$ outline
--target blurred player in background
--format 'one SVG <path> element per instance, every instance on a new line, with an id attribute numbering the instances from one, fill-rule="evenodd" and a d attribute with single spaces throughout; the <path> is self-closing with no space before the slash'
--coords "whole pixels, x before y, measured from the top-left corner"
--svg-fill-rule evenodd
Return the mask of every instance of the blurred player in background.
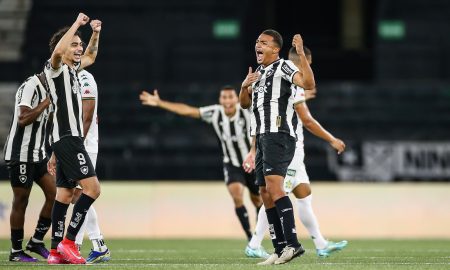
<path id="1" fill-rule="evenodd" d="M 309 129 L 317 130 L 323 135 L 326 131 L 321 129 L 316 120 L 308 113 L 305 101 L 314 97 L 317 90 L 306 91 L 296 86 L 293 90 L 293 97 L 296 97 L 296 104 L 304 103 L 300 109 L 302 116 L 298 115 L 299 123 L 296 130 L 297 138 L 296 148 L 293 160 L 289 166 L 287 172 L 284 182 L 284 189 L 286 193 L 292 193 L 296 198 L 298 214 L 301 221 L 308 231 L 315 245 L 318 257 L 327 257 L 332 253 L 346 247 L 348 241 L 334 242 L 325 240 L 320 231 L 318 222 L 312 207 L 312 197 L 309 179 L 304 163 L 304 145 L 303 126 Z M 259 218 L 255 228 L 255 232 L 245 251 L 247 256 L 252 257 L 252 249 L 258 250 L 264 237 L 265 233 L 269 228 L 266 218 Z M 254 167 L 255 150 L 253 147 L 244 161 L 243 167 L 247 172 L 251 172 Z M 300 59 L 294 47 L 291 47 L 289 54 L 289 59 L 301 70 Z M 312 55 L 310 50 L 305 45 L 304 49 L 307 61 L 312 65 Z M 345 145 L 337 140 L 336 143 L 329 142 L 333 147 L 338 146 L 338 151 L 344 150 Z M 333 140 L 330 136 L 328 139 Z"/>
<path id="2" fill-rule="evenodd" d="M 47 172 L 47 163 L 48 159 L 45 152 L 46 124 L 48 120 L 50 100 L 47 95 L 45 75 L 41 74 L 29 77 L 17 90 L 15 101 L 15 107 L 9 134 L 4 147 L 4 156 L 10 178 L 10 182 L 13 192 L 13 199 L 10 220 L 12 249 L 9 257 L 9 261 L 26 262 L 34 262 L 39 261 L 23 251 L 22 246 L 24 235 L 24 228 L 25 214 L 33 182 L 39 185 L 45 196 L 45 201 L 40 213 L 38 222 L 33 236 L 26 245 L 26 249 L 36 253 L 47 259 L 49 253 L 44 244 L 43 239 L 51 224 L 51 213 L 56 193 L 55 178 Z M 40 82 L 39 75 L 45 82 Z"/>
<path id="3" fill-rule="evenodd" d="M 176 114 L 202 120 L 212 125 L 220 141 L 223 152 L 223 163 L 224 179 L 235 206 L 235 212 L 249 241 L 252 235 L 247 210 L 243 202 L 244 187 L 247 186 L 250 192 L 250 198 L 257 210 L 262 206 L 262 202 L 255 180 L 254 174 L 245 172 L 241 166 L 243 159 L 248 153 L 250 149 L 250 116 L 248 111 L 241 108 L 238 104 L 238 98 L 235 89 L 231 86 L 224 86 L 220 91 L 219 104 L 197 108 L 181 103 L 174 103 L 160 99 L 156 89 L 153 94 L 143 91 L 140 96 L 143 105 L 158 107 Z M 261 250 L 263 254 L 266 252 Z"/>
<path id="4" fill-rule="evenodd" d="M 81 87 L 83 113 L 84 145 L 94 167 L 96 169 L 96 164 L 98 152 L 98 142 L 99 138 L 98 131 L 98 118 L 97 114 L 98 104 L 98 93 L 97 84 L 92 74 L 85 70 L 81 70 L 78 74 Z M 109 261 L 111 257 L 109 250 L 104 242 L 99 226 L 97 212 L 92 204 L 87 213 L 86 218 L 76 237 L 75 243 L 81 248 L 85 231 L 87 232 L 88 236 L 92 243 L 93 247 L 89 255 L 86 259 L 86 263 L 96 263 Z M 77 201 L 82 191 L 81 187 L 77 186 L 74 196 L 73 203 Z"/>

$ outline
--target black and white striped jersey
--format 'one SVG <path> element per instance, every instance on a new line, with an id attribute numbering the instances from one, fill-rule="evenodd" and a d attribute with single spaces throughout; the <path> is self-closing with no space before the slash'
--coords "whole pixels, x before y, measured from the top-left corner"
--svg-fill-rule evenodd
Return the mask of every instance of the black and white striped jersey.
<path id="1" fill-rule="evenodd" d="M 83 137 L 82 105 L 81 90 L 77 74 L 78 65 L 71 69 L 67 64 L 62 63 L 61 67 L 55 70 L 51 66 L 50 61 L 47 61 L 44 71 L 46 75 L 49 85 L 51 102 L 54 108 L 52 128 L 52 140 L 54 144 L 62 138 L 68 136 Z"/>
<path id="2" fill-rule="evenodd" d="M 34 122 L 24 127 L 20 127 L 19 124 L 20 106 L 25 106 L 33 109 L 48 96 L 45 89 L 36 75 L 28 78 L 18 89 L 15 98 L 15 106 L 9 133 L 4 148 L 4 157 L 5 161 L 16 161 L 33 163 L 42 161 L 46 157 L 45 148 L 45 143 L 46 133 L 45 129 L 48 118 L 50 107 L 45 110 Z"/>
<path id="3" fill-rule="evenodd" d="M 296 138 L 295 134 L 297 119 L 295 111 L 293 107 L 291 96 L 292 92 L 293 78 L 298 69 L 290 60 L 279 59 L 266 67 L 260 66 L 256 69 L 261 75 L 259 80 L 252 84 L 252 110 L 256 127 L 255 134 L 285 132 Z"/>
<path id="4" fill-rule="evenodd" d="M 201 119 L 212 125 L 220 141 L 223 153 L 223 163 L 230 163 L 234 166 L 241 167 L 243 160 L 248 153 L 251 145 L 250 130 L 250 112 L 238 106 L 235 115 L 231 118 L 226 115 L 224 111 L 224 107 L 220 105 L 210 105 L 212 106 L 201 107 L 200 110 Z"/>

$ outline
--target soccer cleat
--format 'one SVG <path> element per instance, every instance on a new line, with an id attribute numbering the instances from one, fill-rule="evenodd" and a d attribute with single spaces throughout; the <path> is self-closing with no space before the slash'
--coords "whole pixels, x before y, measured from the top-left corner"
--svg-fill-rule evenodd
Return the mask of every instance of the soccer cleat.
<path id="1" fill-rule="evenodd" d="M 31 238 L 30 239 L 26 245 L 26 250 L 33 252 L 38 254 L 44 258 L 47 259 L 49 255 L 49 252 L 45 246 L 43 242 L 39 243 L 33 242 Z"/>
<path id="2" fill-rule="evenodd" d="M 255 258 L 259 258 L 266 259 L 270 256 L 261 245 L 259 248 L 254 249 L 249 246 L 247 246 L 245 250 L 245 253 L 247 257 Z"/>
<path id="3" fill-rule="evenodd" d="M 9 261 L 16 262 L 38 262 L 38 259 L 35 258 L 29 255 L 22 250 L 15 252 L 11 252 L 9 257 Z"/>
<path id="4" fill-rule="evenodd" d="M 339 251 L 343 249 L 347 246 L 348 242 L 346 240 L 342 240 L 344 241 L 336 242 L 328 241 L 327 247 L 323 249 L 316 249 L 318 257 L 323 258 L 325 258 L 329 256 L 334 252 Z"/>
<path id="5" fill-rule="evenodd" d="M 71 264 L 85 264 L 86 260 L 81 256 L 76 245 L 74 241 L 68 240 L 66 237 L 64 240 L 59 243 L 57 247 L 57 251 L 61 254 L 64 259 L 66 260 Z"/>
<path id="6" fill-rule="evenodd" d="M 278 260 L 278 255 L 275 253 L 272 254 L 264 261 L 257 264 L 258 265 L 271 265 L 275 264 L 275 261 Z"/>
<path id="7" fill-rule="evenodd" d="M 109 249 L 105 250 L 107 251 L 102 252 L 91 250 L 87 259 L 86 258 L 86 263 L 89 264 L 91 264 L 105 262 L 109 261 L 111 259 L 111 255 Z"/>
<path id="8" fill-rule="evenodd" d="M 69 262 L 63 258 L 63 256 L 54 249 L 52 249 L 51 251 L 50 249 L 49 257 L 48 255 L 47 262 L 49 264 L 69 264 Z"/>
<path id="9" fill-rule="evenodd" d="M 293 247 L 287 246 L 283 249 L 281 256 L 273 263 L 277 265 L 279 264 L 283 264 L 286 263 L 290 261 L 296 257 L 301 256 L 305 251 L 301 245 L 297 247 Z"/>

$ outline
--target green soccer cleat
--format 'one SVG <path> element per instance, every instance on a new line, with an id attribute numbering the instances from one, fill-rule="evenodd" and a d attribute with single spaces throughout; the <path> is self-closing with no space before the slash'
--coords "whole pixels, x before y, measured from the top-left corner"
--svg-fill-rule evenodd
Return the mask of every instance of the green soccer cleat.
<path id="1" fill-rule="evenodd" d="M 339 251 L 343 249 L 347 246 L 348 242 L 346 240 L 342 240 L 344 241 L 336 242 L 328 241 L 327 247 L 323 249 L 317 249 L 317 253 L 318 257 L 323 258 L 325 258 L 329 256 L 334 252 Z"/>
<path id="2" fill-rule="evenodd" d="M 261 245 L 259 248 L 253 249 L 251 247 L 247 246 L 245 250 L 245 253 L 247 257 L 256 258 L 261 258 L 266 259 L 270 256 Z"/>

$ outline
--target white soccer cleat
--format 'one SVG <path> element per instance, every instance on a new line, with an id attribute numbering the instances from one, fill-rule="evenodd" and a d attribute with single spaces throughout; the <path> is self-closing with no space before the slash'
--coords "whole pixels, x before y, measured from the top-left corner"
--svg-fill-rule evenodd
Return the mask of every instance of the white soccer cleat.
<path id="1" fill-rule="evenodd" d="M 278 260 L 278 255 L 275 253 L 272 254 L 264 261 L 257 264 L 258 265 L 271 265 L 275 264 L 275 261 Z"/>
<path id="2" fill-rule="evenodd" d="M 290 261 L 296 257 L 301 256 L 305 251 L 301 245 L 298 247 L 292 247 L 286 246 L 283 250 L 281 256 L 273 263 L 277 265 L 279 264 L 283 264 L 286 263 Z"/>

